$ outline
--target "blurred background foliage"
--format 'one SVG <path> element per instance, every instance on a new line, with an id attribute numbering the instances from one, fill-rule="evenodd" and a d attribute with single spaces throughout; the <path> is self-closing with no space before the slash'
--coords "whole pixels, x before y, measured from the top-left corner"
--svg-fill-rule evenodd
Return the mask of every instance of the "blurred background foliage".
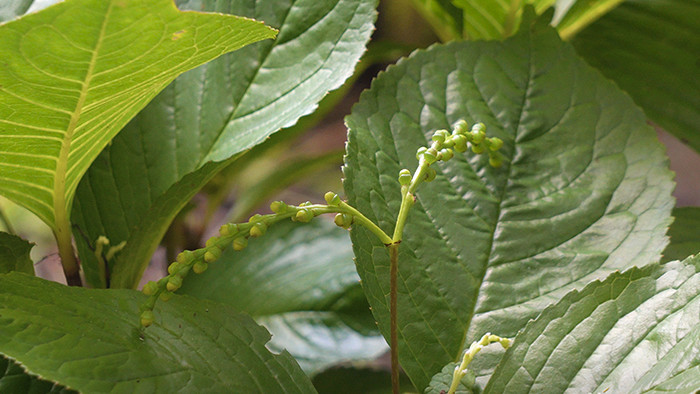
<path id="1" fill-rule="evenodd" d="M 363 90 L 369 87 L 374 76 L 386 67 L 419 48 L 425 48 L 435 43 L 458 39 L 503 39 L 517 30 L 520 13 L 492 13 L 498 17 L 488 26 L 470 18 L 480 16 L 476 6 L 489 3 L 497 8 L 502 1 L 440 0 L 380 0 L 376 29 L 366 53 L 356 68 L 354 75 L 341 87 L 325 97 L 315 112 L 302 118 L 296 125 L 280 131 L 215 176 L 174 220 L 154 257 L 144 280 L 163 277 L 167 264 L 181 250 L 199 248 L 224 222 L 245 220 L 255 212 L 267 213 L 269 203 L 275 199 L 296 203 L 305 201 L 323 203 L 323 194 L 329 190 L 342 192 L 342 166 L 346 133 L 344 119 Z M 553 16 L 564 38 L 574 38 L 574 46 L 584 55 L 606 40 L 593 30 L 602 29 L 615 22 L 624 23 L 628 10 L 621 7 L 649 6 L 657 3 L 662 6 L 669 1 L 570 1 L 540 0 L 532 2 L 540 13 L 555 2 L 559 6 Z M 38 275 L 61 282 L 63 278 L 51 231 L 46 225 L 29 212 L 0 197 L 0 230 L 15 233 L 36 244 L 31 253 Z M 384 355 L 377 360 L 355 360 L 315 375 L 314 381 L 321 393 L 343 387 L 348 392 L 388 392 L 388 361 Z M 667 147 L 672 170 L 676 172 L 676 196 L 678 206 L 700 206 L 700 154 L 680 133 L 682 141 L 657 126 L 660 139 Z M 576 19 L 563 15 L 563 9 L 572 14 L 581 13 L 600 6 L 599 12 Z M 605 61 L 591 56 L 585 58 L 593 63 L 605 65 Z M 698 1 L 686 3 L 697 13 Z M 699 59 L 687 66 L 697 71 Z M 615 78 L 615 65 L 611 65 L 609 77 Z M 688 51 L 698 45 L 696 37 Z M 575 36 L 579 31 L 581 39 L 577 42 Z M 625 89 L 625 81 L 617 81 Z"/>

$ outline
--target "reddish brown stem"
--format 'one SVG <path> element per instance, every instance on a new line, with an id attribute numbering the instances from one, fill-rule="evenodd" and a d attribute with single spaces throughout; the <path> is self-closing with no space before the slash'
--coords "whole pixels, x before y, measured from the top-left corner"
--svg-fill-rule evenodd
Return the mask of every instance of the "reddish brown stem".
<path id="1" fill-rule="evenodd" d="M 397 291 L 398 263 L 398 243 L 389 244 L 390 262 L 390 342 L 392 394 L 399 394 L 399 371 L 398 348 L 397 315 Z"/>

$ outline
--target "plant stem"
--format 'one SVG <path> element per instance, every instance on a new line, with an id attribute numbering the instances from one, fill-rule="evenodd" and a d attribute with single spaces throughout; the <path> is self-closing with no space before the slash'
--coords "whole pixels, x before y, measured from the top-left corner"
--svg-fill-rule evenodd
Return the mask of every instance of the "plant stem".
<path id="1" fill-rule="evenodd" d="M 398 348 L 397 315 L 397 301 L 398 255 L 398 243 L 389 244 L 390 264 L 390 341 L 391 363 L 391 371 L 392 393 L 397 394 L 399 393 L 399 371 Z"/>
<path id="2" fill-rule="evenodd" d="M 418 186 L 425 178 L 427 169 L 429 168 L 429 165 L 422 157 L 419 162 L 419 165 L 409 185 L 401 188 L 402 199 L 400 209 L 397 218 L 396 224 L 392 238 L 392 242 L 396 243 L 401 241 L 403 236 L 403 230 L 405 226 L 408 213 L 413 205 L 415 197 L 414 193 Z"/>
<path id="3" fill-rule="evenodd" d="M 6 230 L 9 234 L 16 235 L 16 233 L 11 223 L 7 217 L 2 209 L 0 209 L 0 222 L 5 226 Z"/>
<path id="4" fill-rule="evenodd" d="M 388 246 L 394 243 L 391 237 L 390 237 L 373 222 L 363 215 L 363 214 L 353 207 L 344 202 L 341 201 L 338 206 L 342 210 L 336 210 L 335 212 L 352 214 L 357 222 L 365 227 L 378 237 L 384 244 Z"/>
<path id="5" fill-rule="evenodd" d="M 73 249 L 70 228 L 69 226 L 60 226 L 55 230 L 54 235 L 57 241 L 61 262 L 68 286 L 82 286 L 82 282 L 79 273 L 79 268 L 75 254 Z"/>

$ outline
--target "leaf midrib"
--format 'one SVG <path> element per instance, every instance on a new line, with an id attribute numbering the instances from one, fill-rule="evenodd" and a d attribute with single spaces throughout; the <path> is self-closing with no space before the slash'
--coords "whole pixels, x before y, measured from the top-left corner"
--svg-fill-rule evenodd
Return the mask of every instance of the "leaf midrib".
<path id="1" fill-rule="evenodd" d="M 489 271 L 489 263 L 493 254 L 496 231 L 501 220 L 501 216 L 503 212 L 502 206 L 508 186 L 509 180 L 512 179 L 512 161 L 516 151 L 515 146 L 518 139 L 518 131 L 522 122 L 523 115 L 525 110 L 526 102 L 530 92 L 534 77 L 532 55 L 533 45 L 531 36 L 529 41 L 528 62 L 528 74 L 527 85 L 524 91 L 520 107 L 520 112 L 517 125 L 515 125 L 513 139 L 514 143 L 510 157 L 504 164 L 508 166 L 508 174 L 505 179 L 498 199 L 497 211 L 495 215 L 496 219 L 489 238 L 488 253 L 485 260 L 485 266 L 483 271 L 483 275 L 479 279 L 479 283 L 472 307 L 469 315 L 467 319 L 467 324 L 464 329 L 464 334 L 459 349 L 459 353 L 455 356 L 454 361 L 459 362 L 460 356 L 462 351 L 465 347 L 473 319 L 475 315 L 484 280 Z"/>
<path id="2" fill-rule="evenodd" d="M 102 46 L 108 19 L 112 10 L 113 5 L 110 1 L 102 22 L 99 35 L 95 44 L 85 77 L 81 88 L 79 97 L 74 110 L 71 115 L 70 121 L 63 138 L 54 176 L 54 227 L 60 227 L 60 223 L 68 223 L 69 219 L 68 207 L 66 195 L 66 178 L 68 170 L 68 161 L 71 150 L 72 138 L 79 122 L 89 89 L 90 84 L 93 74 L 98 54 Z"/>

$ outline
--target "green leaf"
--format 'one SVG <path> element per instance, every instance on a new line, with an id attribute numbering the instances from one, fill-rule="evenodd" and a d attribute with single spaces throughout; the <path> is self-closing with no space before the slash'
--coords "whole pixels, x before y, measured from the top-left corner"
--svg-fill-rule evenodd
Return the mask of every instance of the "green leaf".
<path id="1" fill-rule="evenodd" d="M 566 9 L 566 13 L 560 18 L 554 20 L 560 35 L 565 40 L 573 36 L 578 32 L 616 7 L 625 0 L 577 0 Z"/>
<path id="2" fill-rule="evenodd" d="M 452 0 L 412 0 L 414 6 L 423 17 L 431 26 L 442 41 L 448 41 L 461 38 L 463 29 L 462 10 L 455 5 Z"/>
<path id="3" fill-rule="evenodd" d="M 662 387 L 673 387 L 672 392 L 695 392 L 700 382 L 698 367 L 700 363 L 700 255 L 683 261 L 630 269 L 622 273 L 616 272 L 603 281 L 591 283 L 582 290 L 570 293 L 555 305 L 548 307 L 515 338 L 513 347 L 508 350 L 485 389 L 485 393 L 525 393 L 535 391 L 563 392 L 568 391 L 587 392 L 638 393 Z"/>
<path id="4" fill-rule="evenodd" d="M 521 20 L 524 8 L 528 5 L 533 5 L 538 15 L 555 3 L 555 0 L 498 1 L 490 0 L 451 0 L 452 4 L 460 10 L 462 33 L 456 37 L 472 40 L 490 40 L 507 38 L 517 31 Z M 438 21 L 432 25 L 438 31 L 444 27 L 437 26 Z M 444 12 L 450 10 L 450 15 L 455 12 L 444 6 Z M 438 17 L 443 12 L 434 14 Z M 432 22 L 431 18 L 427 19 Z"/>
<path id="5" fill-rule="evenodd" d="M 670 243 L 663 252 L 663 262 L 675 260 L 681 260 L 690 255 L 696 254 L 700 252 L 700 207 L 684 207 L 673 209 L 674 222 L 669 229 L 668 234 L 670 238 Z"/>
<path id="6" fill-rule="evenodd" d="M 0 333 L 0 353 L 18 361 L 31 373 L 80 391 L 89 392 L 293 392 L 306 393 L 314 390 L 311 383 L 288 353 L 273 355 L 264 346 L 271 336 L 249 317 L 238 313 L 226 306 L 208 301 L 176 296 L 170 302 L 158 304 L 155 324 L 144 331 L 138 323 L 138 307 L 147 297 L 134 290 L 100 290 L 68 287 L 18 273 L 0 274 L 0 313 L 3 329 Z"/>
<path id="7" fill-rule="evenodd" d="M 34 275 L 34 270 L 33 263 L 30 257 L 30 252 L 34 244 L 28 242 L 16 236 L 4 232 L 0 232 L 0 274 L 15 271 L 23 272 L 29 274 Z"/>
<path id="8" fill-rule="evenodd" d="M 592 65 L 630 94 L 637 104 L 641 106 L 650 119 L 700 153 L 700 94 L 700 81 L 698 77 L 698 55 L 700 48 L 700 0 L 631 0 L 626 2 L 578 34 L 573 41 L 577 51 Z"/>
<path id="9" fill-rule="evenodd" d="M 401 364 L 418 389 L 426 387 L 434 374 L 459 357 L 461 349 L 488 332 L 510 338 L 547 305 L 572 290 L 620 269 L 657 261 L 667 241 L 664 235 L 670 220 L 672 180 L 664 150 L 643 115 L 627 96 L 577 57 L 571 45 L 561 42 L 552 28 L 536 25 L 503 42 L 459 42 L 417 52 L 379 76 L 345 120 L 350 130 L 345 169 L 345 189 L 351 203 L 387 232 L 392 231 L 400 203 L 399 170 L 416 168 L 416 149 L 427 144 L 435 129 L 447 128 L 459 119 L 486 124 L 487 134 L 503 139 L 504 166 L 489 168 L 486 157 L 463 154 L 436 166 L 437 179 L 418 188 L 416 202 L 409 215 L 399 253 L 398 314 Z M 386 248 L 368 231 L 358 227 L 351 231 L 358 270 L 374 315 L 385 338 L 389 332 L 389 258 Z"/>
<path id="10" fill-rule="evenodd" d="M 69 393 L 74 393 L 73 391 L 52 382 L 40 379 L 25 372 L 22 367 L 11 360 L 0 356 L 0 392 L 5 393 L 34 393 L 38 394 Z"/>
<path id="11" fill-rule="evenodd" d="M 79 180 L 102 149 L 134 115 L 179 74 L 225 53 L 262 39 L 274 37 L 275 32 L 261 23 L 247 19 L 223 15 L 179 12 L 170 0 L 111 0 L 68 0 L 46 9 L 0 26 L 0 51 L 4 54 L 0 74 L 0 193 L 35 213 L 55 230 L 67 223 L 73 196 Z"/>
<path id="12" fill-rule="evenodd" d="M 389 371 L 379 369 L 361 368 L 346 368 L 334 368 L 317 375 L 313 378 L 314 386 L 320 394 L 385 394 L 391 392 L 391 379 Z M 416 391 L 409 390 L 411 383 L 405 375 L 401 374 L 400 379 L 401 393 L 411 393 Z"/>
<path id="13" fill-rule="evenodd" d="M 314 374 L 332 365 L 345 361 L 372 360 L 388 350 L 385 342 L 377 330 L 362 291 L 352 261 L 352 249 L 347 231 L 319 218 L 308 224 L 285 222 L 271 227 L 263 238 L 252 240 L 245 250 L 236 253 L 231 247 L 201 275 L 189 275 L 179 293 L 219 302 L 251 315 L 272 333 L 274 339 L 267 345 L 272 351 L 286 349 L 293 355 L 307 373 Z"/>
<path id="14" fill-rule="evenodd" d="M 135 118 L 96 161 L 79 188 L 73 219 L 93 244 L 99 235 L 105 235 L 115 244 L 126 240 L 126 247 L 113 263 L 112 287 L 135 287 L 152 254 L 174 216 L 195 193 L 217 172 L 239 154 L 259 143 L 282 127 L 292 125 L 299 117 L 311 112 L 328 91 L 337 87 L 350 75 L 373 30 L 376 0 L 298 0 L 286 2 L 259 0 L 255 2 L 211 1 L 181 3 L 186 8 L 217 10 L 260 19 L 281 30 L 276 41 L 260 43 L 219 59 L 180 77 Z M 88 281 L 97 287 L 105 283 L 97 274 L 97 262 L 81 236 L 78 245 Z"/>

